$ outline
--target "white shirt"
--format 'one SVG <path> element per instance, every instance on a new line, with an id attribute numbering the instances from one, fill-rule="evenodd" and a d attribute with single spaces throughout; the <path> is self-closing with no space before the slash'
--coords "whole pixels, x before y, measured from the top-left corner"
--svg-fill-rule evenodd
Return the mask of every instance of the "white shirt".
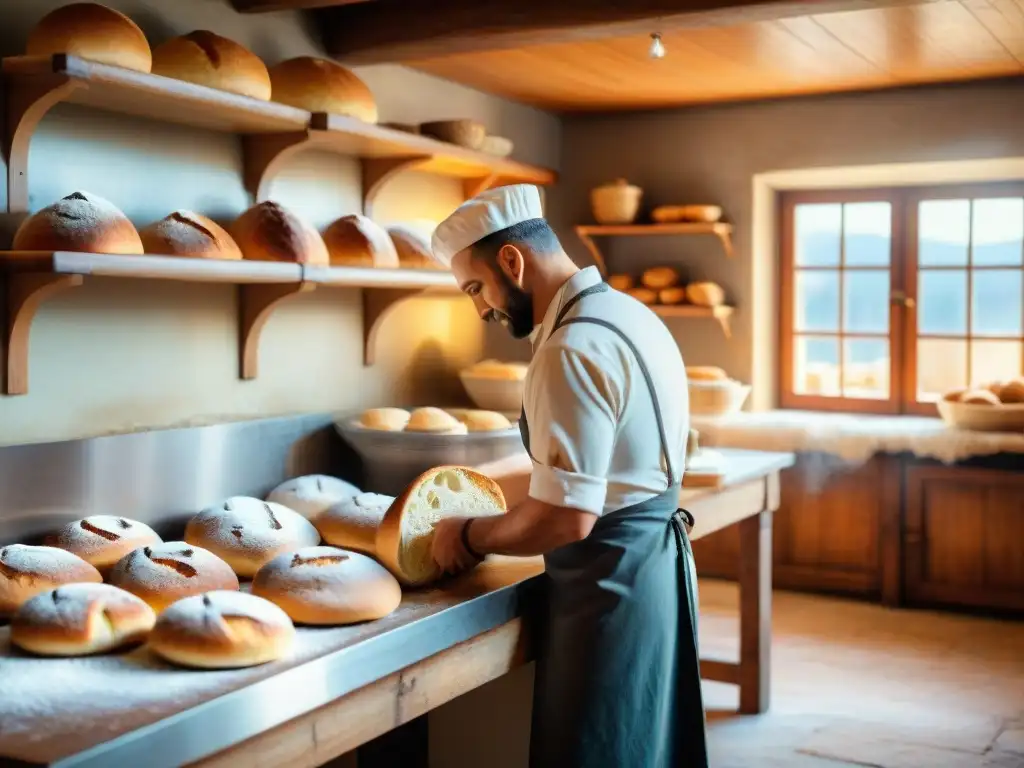
<path id="1" fill-rule="evenodd" d="M 561 307 L 581 291 L 602 281 L 598 270 L 592 266 L 577 273 L 562 286 L 533 335 L 534 355 L 525 380 L 524 405 L 529 428 L 533 467 L 529 495 L 536 500 L 602 515 L 646 500 L 667 490 L 667 478 L 652 400 L 637 359 L 624 340 L 611 329 L 590 323 L 576 323 L 551 331 Z M 688 391 L 685 367 L 678 347 L 665 325 L 650 309 L 626 294 L 611 289 L 586 297 L 571 308 L 566 317 L 594 317 L 614 324 L 635 344 L 651 375 L 660 405 L 676 480 L 682 476 L 689 425 Z"/>

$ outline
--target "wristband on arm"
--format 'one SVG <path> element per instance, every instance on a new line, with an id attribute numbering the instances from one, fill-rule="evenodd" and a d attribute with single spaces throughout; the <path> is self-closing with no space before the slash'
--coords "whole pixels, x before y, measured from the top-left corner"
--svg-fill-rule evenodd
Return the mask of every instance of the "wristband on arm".
<path id="1" fill-rule="evenodd" d="M 471 518 L 466 520 L 461 529 L 461 542 L 465 550 L 469 554 L 475 559 L 479 561 L 485 560 L 483 555 L 474 550 L 469 541 L 469 533 L 470 525 L 475 519 Z"/>

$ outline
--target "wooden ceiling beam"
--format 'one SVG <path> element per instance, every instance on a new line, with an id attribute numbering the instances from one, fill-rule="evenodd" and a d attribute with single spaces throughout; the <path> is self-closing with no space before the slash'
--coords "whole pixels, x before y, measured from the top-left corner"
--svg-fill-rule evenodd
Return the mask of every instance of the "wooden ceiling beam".
<path id="1" fill-rule="evenodd" d="M 728 25 L 820 13 L 877 8 L 881 5 L 921 4 L 922 0 L 380 0 L 316 12 L 328 52 L 346 63 L 357 64 L 420 60 L 454 54 L 651 33 L 681 27 Z M 236 0 L 236 2 L 271 2 L 275 0 Z"/>
<path id="2" fill-rule="evenodd" d="M 370 0 L 231 0 L 233 7 L 238 11 L 244 13 L 259 13 L 288 10 L 301 10 L 333 7 L 366 2 Z"/>

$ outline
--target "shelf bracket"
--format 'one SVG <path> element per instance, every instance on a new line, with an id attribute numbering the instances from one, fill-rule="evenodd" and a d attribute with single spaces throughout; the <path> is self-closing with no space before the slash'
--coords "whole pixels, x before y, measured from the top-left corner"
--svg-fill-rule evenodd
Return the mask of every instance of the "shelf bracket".
<path id="1" fill-rule="evenodd" d="M 316 284 L 311 282 L 297 282 L 299 283 L 248 285 L 239 286 L 239 348 L 240 378 L 247 380 L 255 379 L 258 371 L 259 342 L 264 327 L 270 316 L 280 303 L 294 295 L 315 290 Z"/>
<path id="2" fill-rule="evenodd" d="M 734 257 L 734 250 L 731 235 L 728 230 L 716 229 L 715 234 L 720 241 L 726 255 L 730 259 Z"/>
<path id="3" fill-rule="evenodd" d="M 507 178 L 498 174 L 492 174 L 482 177 L 463 179 L 463 191 L 465 199 L 470 199 L 483 192 L 496 187 L 502 186 L 510 182 Z"/>
<path id="4" fill-rule="evenodd" d="M 600 273 L 603 277 L 607 277 L 607 269 L 605 261 L 601 252 L 593 238 L 588 234 L 581 231 L 577 227 L 577 235 L 587 249 L 591 256 Z"/>
<path id="5" fill-rule="evenodd" d="M 367 288 L 362 291 L 363 309 L 364 366 L 372 366 L 376 360 L 376 342 L 379 331 L 385 319 L 398 304 L 425 291 L 421 288 Z"/>
<path id="6" fill-rule="evenodd" d="M 6 290 L 2 293 L 7 302 L 4 344 L 4 366 L 5 376 L 3 393 L 7 395 L 22 395 L 28 393 L 29 353 L 29 340 L 32 323 L 40 306 L 49 298 L 66 290 L 83 284 L 83 275 L 64 275 L 48 273 L 11 273 L 6 276 Z"/>
<path id="7" fill-rule="evenodd" d="M 63 74 L 51 74 L 30 78 L 11 78 L 5 84 L 5 102 L 4 151 L 7 162 L 7 185 L 8 189 L 7 212 L 12 213 L 27 213 L 29 205 L 28 164 L 31 140 L 40 121 L 54 106 L 66 100 L 71 93 L 86 84 Z"/>
<path id="8" fill-rule="evenodd" d="M 269 200 L 270 188 L 274 180 L 291 157 L 309 146 L 314 138 L 314 133 L 307 130 L 273 134 L 247 134 L 243 136 L 243 158 L 245 187 L 253 196 L 257 204 Z"/>
<path id="9" fill-rule="evenodd" d="M 372 219 L 374 206 L 377 197 L 383 188 L 395 175 L 416 165 L 421 164 L 432 159 L 432 155 L 413 155 L 401 157 L 365 158 L 361 159 L 363 198 L 363 214 Z"/>
<path id="10" fill-rule="evenodd" d="M 731 322 L 731 312 L 719 312 L 715 311 L 713 316 L 720 326 L 727 341 L 732 339 Z"/>

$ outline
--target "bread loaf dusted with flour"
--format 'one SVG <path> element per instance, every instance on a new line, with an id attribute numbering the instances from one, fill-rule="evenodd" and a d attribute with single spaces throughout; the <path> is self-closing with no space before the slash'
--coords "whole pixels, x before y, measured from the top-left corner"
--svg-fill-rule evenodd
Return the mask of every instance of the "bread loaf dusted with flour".
<path id="1" fill-rule="evenodd" d="M 178 210 L 142 229 L 139 233 L 146 254 L 235 260 L 243 258 L 239 247 L 225 230 L 209 218 L 187 210 Z"/>
<path id="2" fill-rule="evenodd" d="M 35 595 L 63 584 L 76 583 L 102 583 L 102 576 L 97 569 L 73 553 L 55 547 L 12 544 L 0 548 L 0 619 L 10 618 L 19 606 Z"/>
<path id="3" fill-rule="evenodd" d="M 328 252 L 321 236 L 313 227 L 280 204 L 272 201 L 265 201 L 250 208 L 235 220 L 230 228 L 230 233 L 240 249 L 245 259 L 253 260 L 295 263 L 317 266 L 327 266 L 329 262 Z"/>
<path id="4" fill-rule="evenodd" d="M 267 501 L 280 504 L 300 514 L 313 522 L 320 514 L 333 505 L 351 498 L 361 493 L 360 489 L 354 485 L 345 481 L 331 476 L 318 474 L 303 476 L 286 481 L 275 488 L 267 497 Z"/>
<path id="5" fill-rule="evenodd" d="M 394 497 L 373 493 L 362 493 L 331 505 L 318 516 L 315 523 L 324 541 L 333 546 L 374 554 L 377 531 L 385 513 L 394 501 Z"/>
<path id="6" fill-rule="evenodd" d="M 102 572 L 108 569 L 124 556 L 135 549 L 160 543 L 162 538 L 146 524 L 125 518 L 105 515 L 96 515 L 67 524 L 46 540 L 48 544 L 72 552 L 94 566 Z"/>
<path id="7" fill-rule="evenodd" d="M 22 251 L 66 251 L 111 254 L 142 254 L 144 250 L 139 234 L 128 218 L 114 205 L 100 196 L 84 191 L 77 191 L 30 216 L 21 223 L 14 237 L 12 249 Z"/>
<path id="8" fill-rule="evenodd" d="M 181 541 L 156 544 L 134 550 L 116 563 L 108 575 L 108 582 L 143 599 L 157 614 L 181 598 L 216 590 L 237 590 L 239 586 L 238 578 L 227 563 L 207 550 Z"/>
<path id="9" fill-rule="evenodd" d="M 375 545 L 377 556 L 401 582 L 410 586 L 424 585 L 437 579 L 442 575 L 431 554 L 432 537 L 434 525 L 443 518 L 457 516 L 481 517 L 504 514 L 506 510 L 505 500 L 500 487 L 493 479 L 466 467 L 443 466 L 429 470 L 415 479 L 388 509 L 378 529 Z"/>

